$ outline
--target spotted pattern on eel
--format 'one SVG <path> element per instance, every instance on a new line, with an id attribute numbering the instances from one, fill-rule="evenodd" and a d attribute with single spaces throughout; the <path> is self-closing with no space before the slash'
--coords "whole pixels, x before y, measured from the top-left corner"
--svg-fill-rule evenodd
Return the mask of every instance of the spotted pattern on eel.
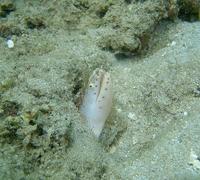
<path id="1" fill-rule="evenodd" d="M 88 85 L 86 88 L 85 93 L 82 104 L 81 103 L 80 110 L 81 114 L 82 114 L 91 130 L 93 131 L 96 137 L 99 137 L 104 126 L 106 120 L 111 110 L 112 102 L 112 91 L 110 74 L 102 69 L 98 68 L 92 73 L 92 74 L 89 79 Z"/>

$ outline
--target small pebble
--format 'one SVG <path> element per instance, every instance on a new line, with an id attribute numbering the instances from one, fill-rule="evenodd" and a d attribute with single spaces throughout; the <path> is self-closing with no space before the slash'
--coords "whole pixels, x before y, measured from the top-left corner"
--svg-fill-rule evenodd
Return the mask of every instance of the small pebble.
<path id="1" fill-rule="evenodd" d="M 133 113 L 131 111 L 128 115 L 128 118 L 132 120 L 136 119 L 136 115 Z"/>
<path id="2" fill-rule="evenodd" d="M 6 41 L 8 48 L 14 48 L 14 42 L 10 39 L 9 39 Z"/>
<path id="3" fill-rule="evenodd" d="M 175 46 L 176 44 L 176 42 L 174 41 L 172 41 L 171 46 Z"/>

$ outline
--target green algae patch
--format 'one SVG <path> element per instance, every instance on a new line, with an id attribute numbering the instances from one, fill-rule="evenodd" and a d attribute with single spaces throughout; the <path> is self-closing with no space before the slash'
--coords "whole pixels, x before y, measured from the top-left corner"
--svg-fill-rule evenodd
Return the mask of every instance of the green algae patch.
<path id="1" fill-rule="evenodd" d="M 12 35 L 14 35 L 18 36 L 22 34 L 22 30 L 15 24 L 11 23 L 1 23 L 0 26 L 0 36 L 4 38 L 6 38 Z"/>
<path id="2" fill-rule="evenodd" d="M 46 27 L 44 20 L 40 17 L 33 17 L 35 18 L 31 17 L 27 17 L 26 19 L 25 17 L 25 22 L 28 28 L 32 29 L 37 28 L 37 29 L 41 29 Z"/>
<path id="3" fill-rule="evenodd" d="M 6 80 L 5 79 L 2 83 L 1 81 L 0 88 L 0 93 L 2 93 L 6 91 L 15 86 L 15 81 L 13 77 L 13 79 L 11 78 Z"/>

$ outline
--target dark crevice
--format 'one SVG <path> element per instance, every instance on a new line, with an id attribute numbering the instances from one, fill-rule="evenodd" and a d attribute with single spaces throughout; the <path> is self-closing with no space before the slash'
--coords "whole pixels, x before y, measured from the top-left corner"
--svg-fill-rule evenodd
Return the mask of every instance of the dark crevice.
<path id="1" fill-rule="evenodd" d="M 178 16 L 181 20 L 191 22 L 199 21 L 200 19 L 200 2 L 197 0 L 180 0 L 179 2 L 178 0 L 179 11 Z"/>

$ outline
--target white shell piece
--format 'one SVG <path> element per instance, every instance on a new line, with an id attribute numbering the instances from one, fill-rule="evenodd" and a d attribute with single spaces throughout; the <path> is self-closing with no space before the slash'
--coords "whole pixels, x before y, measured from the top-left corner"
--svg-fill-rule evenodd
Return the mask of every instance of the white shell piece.
<path id="1" fill-rule="evenodd" d="M 7 43 L 8 48 L 13 48 L 14 46 L 14 42 L 10 39 L 8 39 L 6 43 Z"/>

